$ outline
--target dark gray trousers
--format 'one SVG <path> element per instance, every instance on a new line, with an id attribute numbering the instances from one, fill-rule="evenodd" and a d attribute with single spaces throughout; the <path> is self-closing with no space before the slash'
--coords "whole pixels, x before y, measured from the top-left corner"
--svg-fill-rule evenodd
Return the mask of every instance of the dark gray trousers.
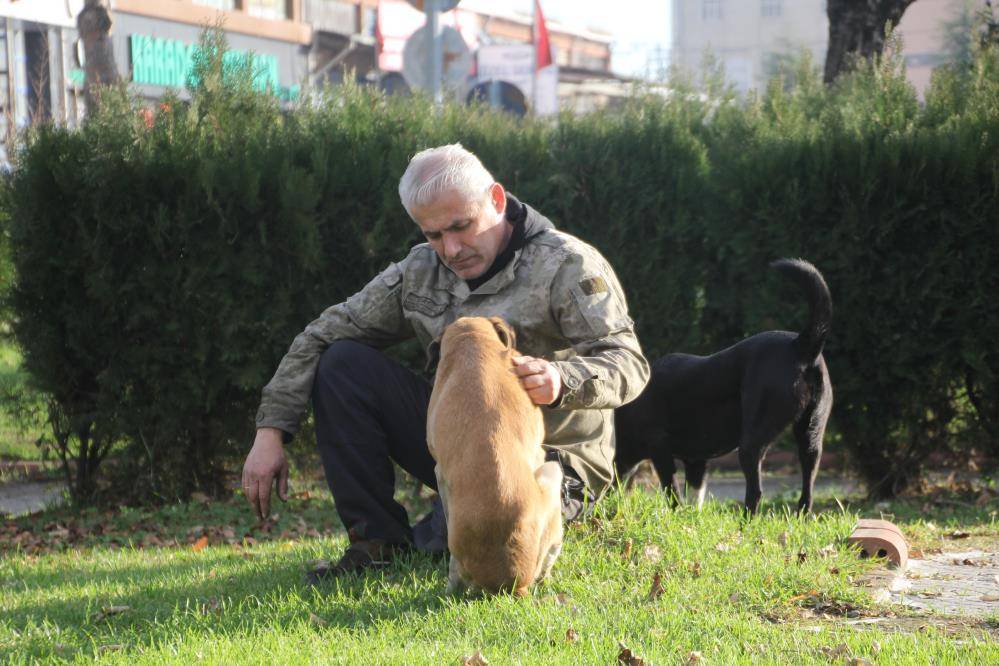
<path id="1" fill-rule="evenodd" d="M 353 341 L 345 340 L 332 343 L 321 357 L 313 388 L 313 399 L 318 447 L 336 509 L 352 541 L 374 539 L 396 544 L 414 544 L 419 550 L 442 551 L 446 546 L 446 529 L 439 501 L 435 502 L 434 510 L 412 529 L 405 508 L 394 499 L 395 477 L 393 462 L 436 491 L 435 464 L 426 444 L 426 419 L 432 386 L 428 381 L 377 350 Z M 590 496 L 581 480 L 571 468 L 564 464 L 565 480 L 563 487 L 563 516 L 567 521 L 579 517 Z M 548 459 L 558 459 L 557 454 L 549 450 Z"/>

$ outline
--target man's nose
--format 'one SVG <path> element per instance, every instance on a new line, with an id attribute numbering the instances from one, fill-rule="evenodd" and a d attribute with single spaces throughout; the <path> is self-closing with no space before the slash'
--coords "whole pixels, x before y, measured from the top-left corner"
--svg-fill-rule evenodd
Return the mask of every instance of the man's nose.
<path id="1" fill-rule="evenodd" d="M 453 236 L 448 236 L 446 234 L 443 240 L 445 255 L 448 258 L 453 258 L 459 255 L 462 249 L 462 245 L 459 239 Z"/>

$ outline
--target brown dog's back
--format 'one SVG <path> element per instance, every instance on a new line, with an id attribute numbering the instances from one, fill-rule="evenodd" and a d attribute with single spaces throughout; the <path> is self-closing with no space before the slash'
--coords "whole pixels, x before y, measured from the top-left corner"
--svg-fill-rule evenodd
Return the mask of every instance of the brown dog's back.
<path id="1" fill-rule="evenodd" d="M 545 502 L 534 472 L 545 462 L 541 444 L 545 433 L 540 410 L 533 404 L 512 371 L 513 331 L 499 318 L 462 318 L 447 328 L 441 342 L 441 359 L 428 413 L 428 444 L 448 487 L 448 547 L 472 582 L 491 593 L 503 590 L 525 591 L 536 575 L 545 528 L 537 508 Z"/>

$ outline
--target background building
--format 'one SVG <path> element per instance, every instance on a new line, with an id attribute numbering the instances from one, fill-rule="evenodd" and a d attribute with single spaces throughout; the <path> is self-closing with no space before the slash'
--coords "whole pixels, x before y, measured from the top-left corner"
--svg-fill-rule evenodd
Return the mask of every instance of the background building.
<path id="1" fill-rule="evenodd" d="M 65 123 L 76 123 L 83 113 L 82 91 L 79 85 L 82 81 L 82 73 L 77 66 L 75 16 L 83 2 L 44 0 L 0 0 L 0 112 L 0 131 L 4 140 L 0 149 L 0 163 L 6 164 L 8 152 L 18 130 L 32 123 L 52 120 Z"/>
<path id="2" fill-rule="evenodd" d="M 184 89 L 192 52 L 205 25 L 214 25 L 220 21 L 231 49 L 238 52 L 253 52 L 260 68 L 259 85 L 274 90 L 281 98 L 289 101 L 298 98 L 302 83 L 307 80 L 309 53 L 312 42 L 312 28 L 304 21 L 302 0 L 112 0 L 112 41 L 119 72 L 126 81 L 131 81 L 139 94 L 152 100 L 162 96 L 167 88 Z"/>
<path id="3" fill-rule="evenodd" d="M 817 67 L 823 66 L 828 42 L 828 23 L 825 0 L 673 0 L 672 64 L 691 72 L 699 71 L 705 54 L 709 49 L 724 66 L 727 79 L 741 92 L 762 88 L 779 67 L 781 62 L 793 57 L 803 49 L 810 51 Z M 932 68 L 945 60 L 946 44 L 945 24 L 958 15 L 965 0 L 917 0 L 906 11 L 898 28 L 903 37 L 908 77 L 921 95 L 928 83 Z"/>

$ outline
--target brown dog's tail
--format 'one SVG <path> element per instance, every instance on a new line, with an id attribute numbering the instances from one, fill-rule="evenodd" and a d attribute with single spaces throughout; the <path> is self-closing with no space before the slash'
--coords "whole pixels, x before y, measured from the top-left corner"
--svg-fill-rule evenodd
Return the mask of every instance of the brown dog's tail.
<path id="1" fill-rule="evenodd" d="M 821 353 L 830 329 L 832 313 L 831 294 L 821 273 L 810 263 L 801 259 L 781 259 L 771 263 L 771 267 L 795 282 L 805 294 L 809 305 L 810 313 L 808 327 L 799 333 L 796 344 L 801 362 L 812 364 Z"/>

